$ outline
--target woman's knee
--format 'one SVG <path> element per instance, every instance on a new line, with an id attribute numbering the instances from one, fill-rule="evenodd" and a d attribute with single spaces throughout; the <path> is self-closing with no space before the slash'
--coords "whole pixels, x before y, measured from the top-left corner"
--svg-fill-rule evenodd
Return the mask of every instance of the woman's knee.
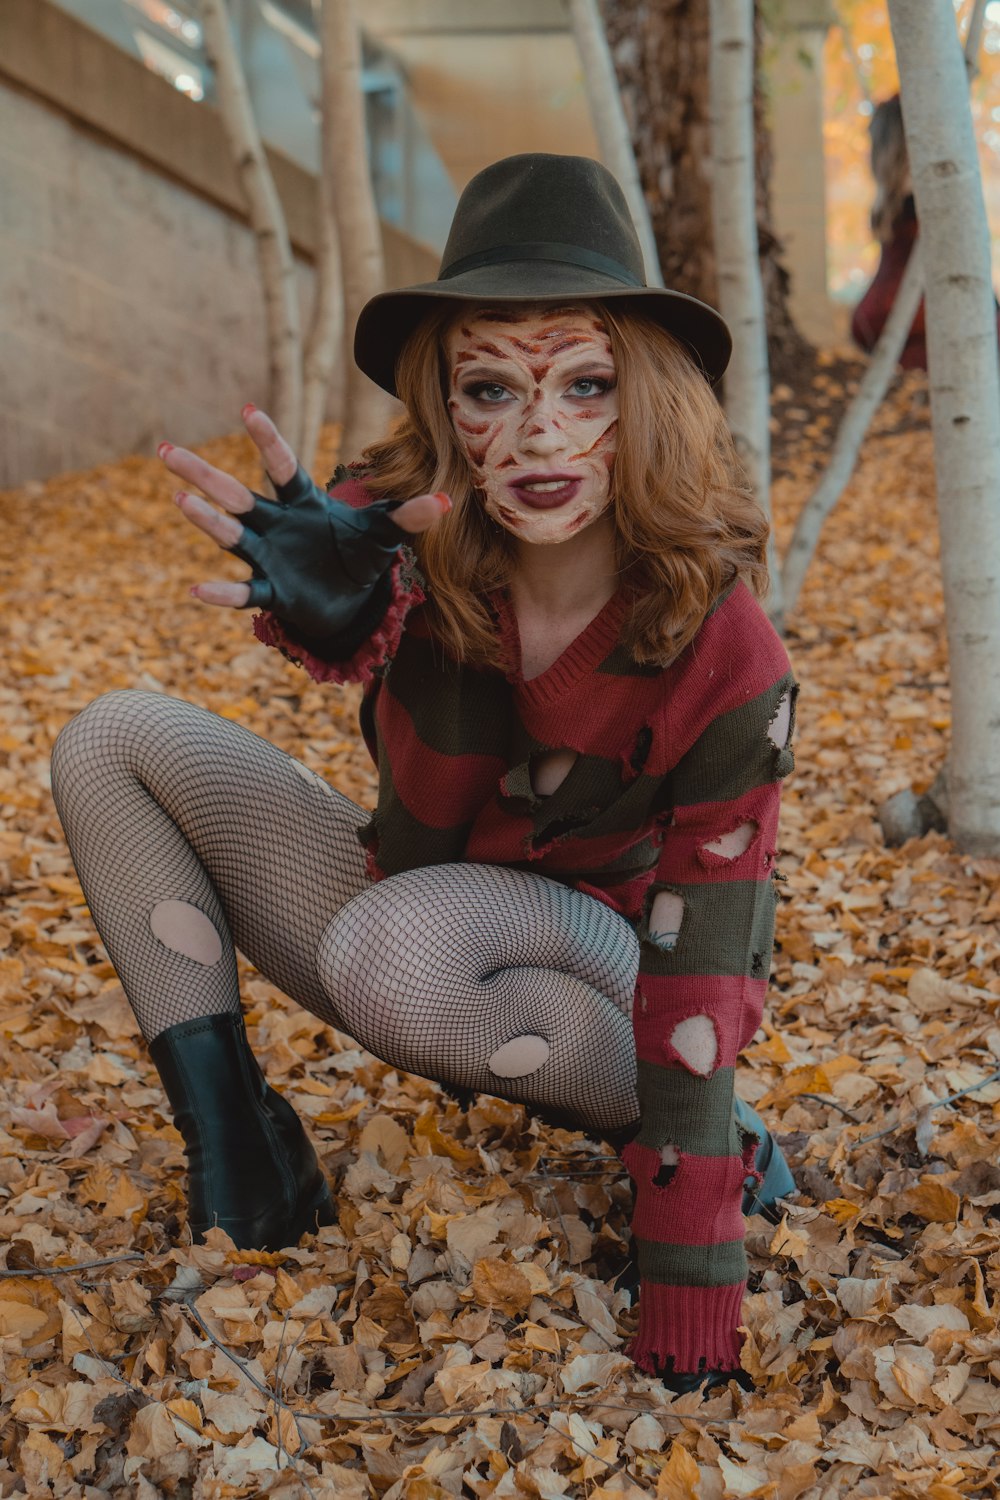
<path id="1" fill-rule="evenodd" d="M 96 774 L 116 766 L 127 758 L 127 746 L 135 744 L 141 725 L 148 722 L 153 707 L 161 695 L 139 690 L 113 690 L 93 700 L 62 728 L 53 746 L 51 769 L 53 795 L 60 810 L 76 788 L 92 782 Z"/>
<path id="2" fill-rule="evenodd" d="M 86 707 L 65 725 L 58 735 L 53 748 L 53 769 L 61 768 L 81 753 L 93 749 L 113 751 L 116 745 L 123 744 L 134 736 L 138 727 L 149 721 L 163 702 L 162 695 L 139 689 L 121 689 L 108 692 L 91 701 Z"/>

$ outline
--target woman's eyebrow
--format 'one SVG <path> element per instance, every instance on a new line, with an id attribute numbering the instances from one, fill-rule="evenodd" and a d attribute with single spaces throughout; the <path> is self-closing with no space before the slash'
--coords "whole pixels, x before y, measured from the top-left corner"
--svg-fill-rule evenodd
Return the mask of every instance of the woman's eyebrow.
<path id="1" fill-rule="evenodd" d="M 512 361 L 503 365 L 489 365 L 483 362 L 466 365 L 461 362 L 461 355 L 455 361 L 456 368 L 454 374 L 456 379 L 466 380 L 472 378 L 494 380 L 499 383 L 507 383 L 513 375 L 518 374 L 518 366 Z"/>

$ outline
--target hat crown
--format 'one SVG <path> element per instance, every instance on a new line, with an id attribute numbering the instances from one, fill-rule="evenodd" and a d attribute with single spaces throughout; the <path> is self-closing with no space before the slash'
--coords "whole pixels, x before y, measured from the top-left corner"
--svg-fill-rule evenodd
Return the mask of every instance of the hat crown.
<path id="1" fill-rule="evenodd" d="M 560 260 L 574 248 L 592 263 L 594 258 L 621 269 L 620 280 L 638 286 L 646 286 L 642 252 L 622 188 L 610 171 L 600 163 L 584 157 L 531 153 L 506 158 L 485 168 L 469 181 L 459 200 L 441 262 L 440 279 L 446 279 L 473 259 L 482 262 L 517 261 L 519 245 L 535 259 L 550 246 L 553 260 Z"/>

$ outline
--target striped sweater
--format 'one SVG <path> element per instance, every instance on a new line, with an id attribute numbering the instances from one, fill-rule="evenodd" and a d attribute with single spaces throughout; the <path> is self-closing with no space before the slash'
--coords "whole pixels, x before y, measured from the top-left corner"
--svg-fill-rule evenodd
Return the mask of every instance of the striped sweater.
<path id="1" fill-rule="evenodd" d="M 733 1120 L 734 1064 L 760 1024 L 772 949 L 775 900 L 773 877 L 781 780 L 793 766 L 790 748 L 775 744 L 768 732 L 782 699 L 795 691 L 784 648 L 760 607 L 741 582 L 722 595 L 680 658 L 665 669 L 636 663 L 621 641 L 627 605 L 616 595 L 549 669 L 526 682 L 520 672 L 516 621 L 503 596 L 492 599 L 508 670 L 471 669 L 447 658 L 428 630 L 420 587 L 397 562 L 381 596 L 333 661 L 296 642 L 273 615 L 257 616 L 255 632 L 322 680 L 366 682 L 361 725 L 379 769 L 378 809 L 364 835 L 374 878 L 438 862 L 467 861 L 515 866 L 567 883 L 612 907 L 635 925 L 642 949 L 633 1017 L 641 1124 L 622 1156 L 636 1187 L 633 1228 L 640 1274 L 639 1326 L 630 1353 L 645 1371 L 739 1367 L 739 1314 L 746 1278 L 741 1193 L 757 1144 Z M 718 1046 L 710 1073 L 697 1074 L 670 1040 L 679 1022 L 709 1016 Z M 668 948 L 648 933 L 648 910 L 656 892 L 666 889 L 682 897 L 684 912 L 675 946 Z M 571 749 L 577 757 L 564 781 L 545 798 L 533 793 L 531 757 L 550 749 Z M 729 859 L 705 846 L 748 822 L 756 831 L 745 852 Z M 331 492 L 354 506 L 370 499 L 360 480 L 346 479 Z"/>

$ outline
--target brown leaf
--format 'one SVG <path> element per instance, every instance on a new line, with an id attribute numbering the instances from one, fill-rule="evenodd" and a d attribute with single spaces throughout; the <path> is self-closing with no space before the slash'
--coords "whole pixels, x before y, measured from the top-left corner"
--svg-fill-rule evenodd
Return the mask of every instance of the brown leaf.
<path id="1" fill-rule="evenodd" d="M 671 1445 L 666 1462 L 658 1474 L 656 1492 L 657 1500 L 699 1500 L 700 1488 L 700 1477 L 697 1463 L 688 1450 L 676 1439 Z"/>
<path id="2" fill-rule="evenodd" d="M 514 1316 L 527 1310 L 534 1295 L 530 1281 L 521 1268 L 497 1258 L 486 1257 L 477 1261 L 473 1269 L 471 1285 L 475 1298 L 481 1305 L 495 1307 L 509 1316 Z"/>

